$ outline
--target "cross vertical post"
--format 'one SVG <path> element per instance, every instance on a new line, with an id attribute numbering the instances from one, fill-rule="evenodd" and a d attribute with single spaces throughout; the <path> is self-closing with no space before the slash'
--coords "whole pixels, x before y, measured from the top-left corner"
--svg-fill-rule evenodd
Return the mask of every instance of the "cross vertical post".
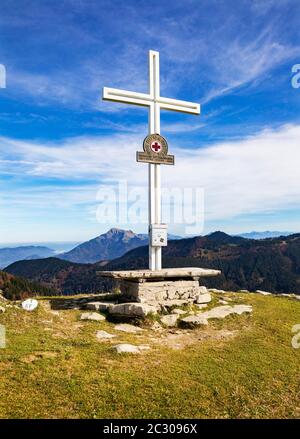
<path id="1" fill-rule="evenodd" d="M 103 100 L 107 100 L 135 105 L 149 107 L 149 113 L 148 128 L 149 134 L 160 134 L 160 109 L 193 114 L 197 115 L 200 114 L 200 105 L 196 103 L 166 98 L 160 96 L 160 87 L 159 52 L 151 50 L 149 52 L 149 93 L 140 93 L 129 91 L 105 87 L 103 89 Z M 156 163 L 148 163 L 148 211 L 149 233 L 149 270 L 160 270 L 162 267 L 162 250 L 160 246 L 152 246 L 150 240 L 150 230 L 152 225 L 161 225 L 161 165 Z"/>
<path id="2" fill-rule="evenodd" d="M 153 97 L 153 102 L 150 107 L 149 128 L 149 134 L 160 134 L 160 109 L 158 101 L 160 94 L 159 67 L 159 53 L 154 51 L 149 51 L 149 87 L 150 93 Z M 149 163 L 148 179 L 149 181 L 149 209 L 148 213 L 149 219 L 149 238 L 150 236 L 150 228 L 152 224 L 161 224 L 161 173 L 160 164 L 155 164 Z M 149 239 L 149 268 L 152 270 L 161 270 L 161 257 L 162 251 L 161 247 L 153 247 Z"/>

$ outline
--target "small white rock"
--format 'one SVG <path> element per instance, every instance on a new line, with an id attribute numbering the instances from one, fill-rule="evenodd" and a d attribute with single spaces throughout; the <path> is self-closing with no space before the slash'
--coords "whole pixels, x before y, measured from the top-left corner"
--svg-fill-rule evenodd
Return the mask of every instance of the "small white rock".
<path id="1" fill-rule="evenodd" d="M 28 299 L 22 302 L 22 308 L 27 311 L 32 311 L 36 309 L 38 305 L 38 301 L 35 299 Z"/>
<path id="2" fill-rule="evenodd" d="M 114 335 L 109 333 L 103 330 L 99 330 L 98 332 L 97 330 L 96 336 L 99 340 L 108 339 L 114 338 L 116 336 Z"/>
<path id="3" fill-rule="evenodd" d="M 1 306 L 0 307 L 0 313 L 5 313 L 5 308 Z"/>
<path id="4" fill-rule="evenodd" d="M 114 347 L 118 354 L 126 353 L 139 354 L 141 353 L 141 351 L 138 346 L 136 346 L 129 344 L 119 344 L 115 346 Z"/>
<path id="5" fill-rule="evenodd" d="M 133 333 L 141 332 L 143 330 L 140 327 L 124 323 L 126 324 L 119 324 L 115 326 L 115 330 L 122 331 L 122 332 Z"/>

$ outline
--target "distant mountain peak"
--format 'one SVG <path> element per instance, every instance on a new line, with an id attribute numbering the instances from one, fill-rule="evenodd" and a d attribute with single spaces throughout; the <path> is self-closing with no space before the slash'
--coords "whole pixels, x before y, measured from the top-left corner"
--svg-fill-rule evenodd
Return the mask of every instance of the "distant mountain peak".
<path id="1" fill-rule="evenodd" d="M 232 236 L 227 234 L 224 232 L 220 231 L 217 231 L 213 232 L 206 236 L 214 238 L 219 238 L 230 237 Z"/>
<path id="2" fill-rule="evenodd" d="M 128 230 L 116 228 L 111 228 L 105 233 L 99 236 L 111 237 L 115 236 L 120 237 L 129 237 L 127 238 L 138 236 L 132 230 Z"/>
<path id="3" fill-rule="evenodd" d="M 89 241 L 81 244 L 70 251 L 66 253 L 59 255 L 60 258 L 73 262 L 82 263 L 94 263 L 103 260 L 110 260 L 121 256 L 130 250 L 147 244 L 147 236 L 135 234 L 132 230 L 127 230 L 116 228 L 110 228 L 108 231 Z"/>

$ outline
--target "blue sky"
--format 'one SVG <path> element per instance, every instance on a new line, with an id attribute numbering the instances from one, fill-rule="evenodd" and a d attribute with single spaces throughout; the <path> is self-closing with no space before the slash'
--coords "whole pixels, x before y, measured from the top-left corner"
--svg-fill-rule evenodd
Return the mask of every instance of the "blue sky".
<path id="1" fill-rule="evenodd" d="M 167 112 L 161 113 L 161 133 L 167 137 L 171 151 L 176 157 L 176 167 L 164 167 L 162 184 L 166 188 L 202 187 L 204 191 L 204 233 L 219 229 L 230 233 L 269 229 L 299 231 L 300 200 L 299 153 L 300 121 L 300 89 L 291 87 L 292 66 L 300 63 L 300 4 L 294 0 L 226 1 L 216 0 L 148 1 L 56 0 L 48 1 L 2 0 L 0 20 L 0 63 L 6 67 L 7 87 L 0 90 L 0 242 L 82 241 L 100 234 L 112 226 L 129 226 L 139 232 L 146 231 L 146 224 L 115 224 L 114 220 L 106 223 L 97 220 L 96 212 L 99 201 L 99 188 L 116 184 L 119 179 L 126 180 L 130 187 L 147 185 L 147 167 L 135 162 L 135 151 L 141 149 L 142 141 L 147 133 L 147 109 L 100 101 L 102 86 L 147 92 L 147 51 L 151 49 L 160 51 L 161 92 L 163 96 L 201 103 L 201 116 L 196 116 Z M 183 224 L 170 225 L 172 233 L 185 234 Z"/>

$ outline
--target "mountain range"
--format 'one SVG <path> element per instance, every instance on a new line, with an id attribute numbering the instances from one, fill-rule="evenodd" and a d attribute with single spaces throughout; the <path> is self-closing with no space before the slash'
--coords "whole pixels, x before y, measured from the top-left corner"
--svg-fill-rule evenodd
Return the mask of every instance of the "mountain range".
<path id="1" fill-rule="evenodd" d="M 31 259 L 46 258 L 54 255 L 55 251 L 47 247 L 41 246 L 20 246 L 18 247 L 12 247 L 0 248 L 0 268 L 3 268 L 8 265 L 16 261 L 20 260 Z"/>
<path id="2" fill-rule="evenodd" d="M 293 234 L 292 232 L 288 231 L 282 231 L 284 232 L 276 231 L 251 231 L 253 232 L 242 233 L 238 235 L 236 236 L 238 236 L 250 239 L 258 239 L 273 238 L 283 236 L 287 236 Z"/>
<path id="3" fill-rule="evenodd" d="M 259 289 L 270 291 L 276 293 L 295 293 L 300 294 L 300 234 L 296 234 L 285 237 L 272 238 L 257 240 L 228 235 L 222 232 L 216 232 L 209 235 L 169 241 L 168 246 L 163 248 L 163 267 L 193 266 L 220 269 L 223 275 L 213 278 L 203 278 L 202 284 L 207 286 L 230 290 L 248 289 L 252 291 Z M 113 270 L 147 268 L 148 262 L 148 246 L 140 246 L 113 260 L 99 262 L 92 264 L 80 264 L 53 258 L 35 260 L 19 261 L 7 267 L 4 271 L 41 283 L 49 288 L 53 288 L 59 293 L 67 294 L 82 293 L 95 293 L 112 287 L 106 279 L 96 273 L 102 270 Z"/>
<path id="4" fill-rule="evenodd" d="M 0 269 L 20 260 L 47 258 L 52 256 L 72 262 L 83 263 L 94 263 L 103 260 L 111 260 L 121 256 L 130 250 L 148 244 L 148 234 L 136 234 L 130 230 L 125 230 L 113 228 L 97 237 L 74 247 L 66 252 L 59 252 L 45 246 L 40 246 L 34 245 L 0 248 Z M 174 235 L 169 235 L 169 239 L 181 239 L 181 237 Z"/>

